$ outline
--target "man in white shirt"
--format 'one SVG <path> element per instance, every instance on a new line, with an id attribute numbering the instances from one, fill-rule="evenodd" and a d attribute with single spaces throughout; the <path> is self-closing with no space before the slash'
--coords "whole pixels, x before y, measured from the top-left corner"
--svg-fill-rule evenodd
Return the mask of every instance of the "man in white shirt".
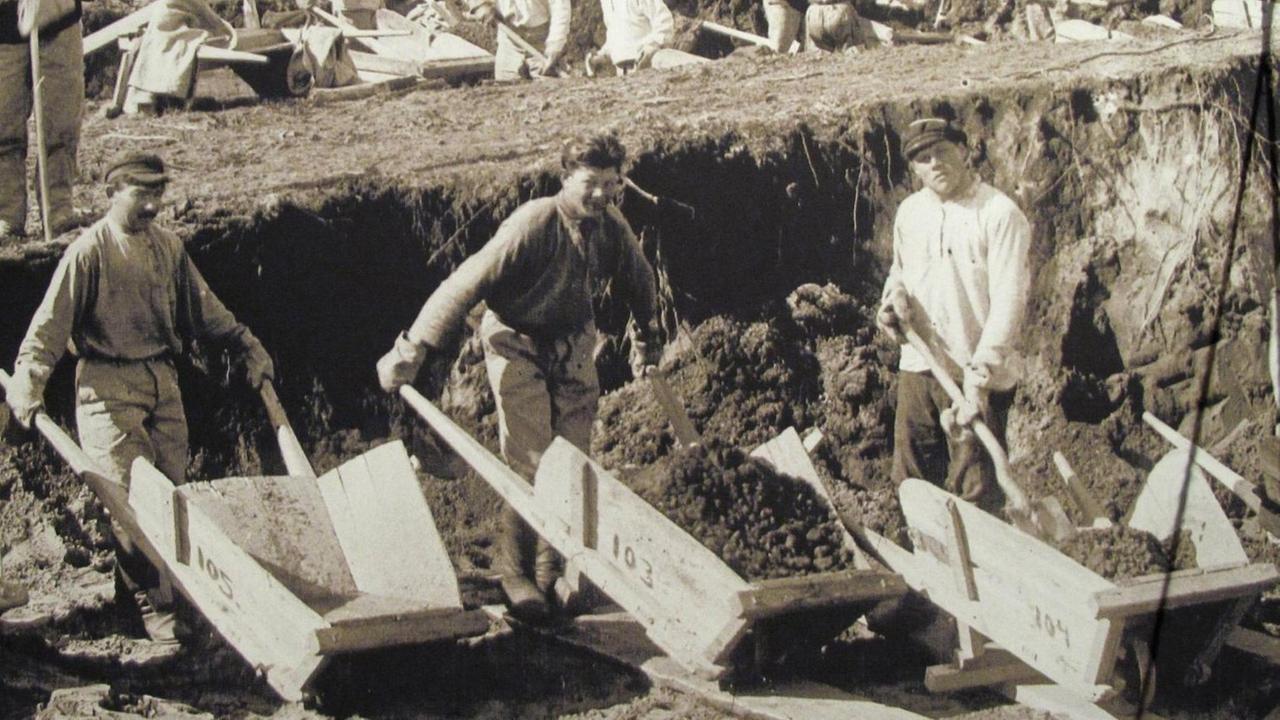
<path id="1" fill-rule="evenodd" d="M 534 56 L 514 42 L 508 34 L 509 30 L 499 25 L 497 31 L 497 45 L 495 55 L 495 81 L 512 81 L 536 77 L 556 77 L 559 63 L 567 42 L 571 23 L 571 0 L 481 0 L 469 3 L 471 17 L 482 22 L 494 22 L 500 18 L 524 39 L 543 53 L 545 61 Z"/>
<path id="2" fill-rule="evenodd" d="M 606 40 L 601 52 L 623 74 L 649 66 L 655 54 L 661 49 L 670 45 L 674 36 L 674 23 L 672 15 L 663 0 L 600 0 L 606 29 Z"/>
<path id="3" fill-rule="evenodd" d="M 931 118 L 914 122 L 902 149 L 923 187 L 904 201 L 895 215 L 892 264 L 876 323 L 902 345 L 897 395 L 892 476 L 897 483 L 911 476 L 949 487 L 965 498 L 993 510 L 1002 502 L 989 458 L 968 443 L 951 440 L 943 425 L 965 426 L 980 414 L 1002 443 L 1017 376 L 1014 349 L 1027 302 L 1031 272 L 1029 267 L 1030 223 L 1011 199 L 981 180 L 968 165 L 967 137 L 959 127 L 946 120 Z M 950 400 L 920 354 L 903 340 L 902 328 L 909 323 L 931 347 L 933 354 L 962 379 L 968 408 L 950 409 Z"/>

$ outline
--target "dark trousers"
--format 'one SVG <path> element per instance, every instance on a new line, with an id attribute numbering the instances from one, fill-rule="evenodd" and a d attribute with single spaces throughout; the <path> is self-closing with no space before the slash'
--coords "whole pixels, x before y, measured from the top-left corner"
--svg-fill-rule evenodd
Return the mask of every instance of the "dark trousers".
<path id="1" fill-rule="evenodd" d="M 995 478 L 994 467 L 989 456 L 976 438 L 959 445 L 947 436 L 940 423 L 940 413 L 952 404 L 941 384 L 930 373 L 904 372 L 899 373 L 894 431 L 894 450 L 891 477 L 898 484 L 908 478 L 918 478 L 947 489 L 958 494 L 968 478 L 970 484 L 981 478 L 986 488 L 976 503 L 985 510 L 995 513 L 1003 503 L 1004 498 Z M 984 419 L 1002 445 L 1006 445 L 1006 427 L 1014 396 L 1014 390 L 990 393 L 988 412 Z"/>

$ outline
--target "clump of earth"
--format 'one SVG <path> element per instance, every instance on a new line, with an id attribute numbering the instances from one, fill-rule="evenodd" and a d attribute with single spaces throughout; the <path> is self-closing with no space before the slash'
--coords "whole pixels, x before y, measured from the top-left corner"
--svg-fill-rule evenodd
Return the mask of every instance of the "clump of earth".
<path id="1" fill-rule="evenodd" d="M 716 441 L 679 450 L 631 481 L 644 499 L 722 558 L 735 572 L 749 580 L 755 580 L 809 574 L 853 567 L 853 554 L 843 546 L 841 526 L 816 491 L 804 481 L 776 471 L 769 463 L 749 456 L 741 448 Z"/>
<path id="2" fill-rule="evenodd" d="M 1081 530 L 1072 537 L 1059 545 L 1059 550 L 1069 557 L 1105 578 L 1117 580 L 1173 571 L 1195 566 L 1194 546 L 1184 532 L 1178 543 L 1176 559 L 1170 557 L 1172 543 L 1166 545 L 1149 532 L 1114 524 L 1110 528 Z"/>

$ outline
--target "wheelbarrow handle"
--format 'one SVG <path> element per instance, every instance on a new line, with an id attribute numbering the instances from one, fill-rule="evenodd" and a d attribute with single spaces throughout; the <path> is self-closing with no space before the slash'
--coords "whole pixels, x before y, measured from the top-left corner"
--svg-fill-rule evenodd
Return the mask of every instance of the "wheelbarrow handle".
<path id="1" fill-rule="evenodd" d="M 292 428 L 288 417 L 279 399 L 273 384 L 270 380 L 263 380 L 260 389 L 260 394 L 270 422 L 276 433 L 277 441 L 289 475 L 308 477 L 317 476 Z"/>

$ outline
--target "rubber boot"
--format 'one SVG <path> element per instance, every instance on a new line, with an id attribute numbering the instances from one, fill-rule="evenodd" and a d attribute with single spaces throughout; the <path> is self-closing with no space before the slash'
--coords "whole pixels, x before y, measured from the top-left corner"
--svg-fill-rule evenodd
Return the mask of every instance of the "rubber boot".
<path id="1" fill-rule="evenodd" d="M 529 623 L 545 623 L 550 617 L 550 609 L 545 595 L 531 578 L 536 555 L 537 537 L 513 509 L 505 508 L 502 517 L 502 527 L 499 548 L 498 569 L 501 575 L 501 586 L 507 598 L 510 611 L 515 618 Z"/>

